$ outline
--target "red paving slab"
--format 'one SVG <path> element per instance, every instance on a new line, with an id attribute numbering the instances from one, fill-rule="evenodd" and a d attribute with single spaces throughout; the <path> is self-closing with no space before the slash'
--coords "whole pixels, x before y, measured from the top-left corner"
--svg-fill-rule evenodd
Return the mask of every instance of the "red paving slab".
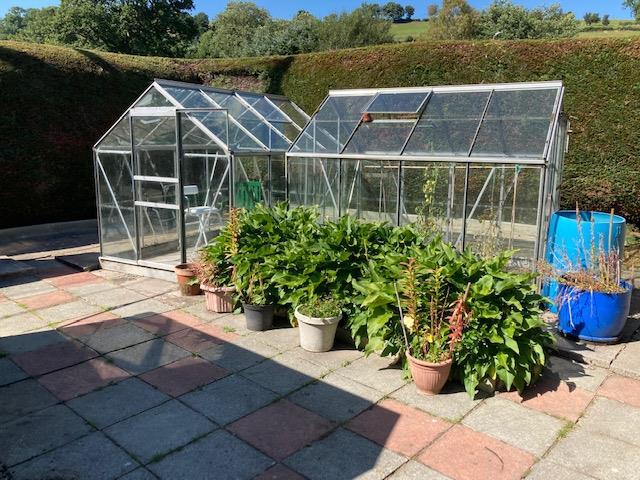
<path id="1" fill-rule="evenodd" d="M 41 377 L 37 381 L 58 398 L 63 401 L 66 401 L 81 395 L 85 394 L 114 382 L 127 378 L 130 374 L 101 358 L 97 358 Z"/>
<path id="2" fill-rule="evenodd" d="M 98 356 L 96 352 L 74 341 L 66 341 L 43 347 L 39 349 L 13 356 L 12 360 L 21 367 L 24 371 L 33 376 L 41 375 L 47 373 L 77 364 Z"/>
<path id="3" fill-rule="evenodd" d="M 172 343 L 192 352 L 200 352 L 219 344 L 226 342 L 230 342 L 236 339 L 237 335 L 229 332 L 225 332 L 222 328 L 212 325 L 203 324 L 168 335 L 166 339 Z"/>
<path id="4" fill-rule="evenodd" d="M 416 454 L 449 428 L 451 424 L 418 410 L 393 400 L 384 400 L 353 419 L 347 426 L 351 430 L 389 449 L 406 456 L 410 457 Z"/>
<path id="5" fill-rule="evenodd" d="M 30 309 L 41 309 L 69 302 L 75 299 L 75 297 L 69 293 L 61 290 L 53 292 L 45 293 L 20 299 L 19 303 L 24 305 Z"/>
<path id="6" fill-rule="evenodd" d="M 302 476 L 281 464 L 276 464 L 258 476 L 253 479 L 255 480 L 306 480 Z"/>
<path id="7" fill-rule="evenodd" d="M 78 319 L 68 321 L 63 323 L 59 330 L 69 336 L 76 338 L 94 334 L 98 331 L 104 328 L 109 328 L 126 323 L 126 320 L 109 312 L 102 312 L 97 314 L 92 315 Z"/>
<path id="8" fill-rule="evenodd" d="M 136 319 L 132 322 L 137 326 L 157 335 L 162 336 L 177 332 L 197 325 L 202 324 L 202 320 L 196 317 L 179 310 L 172 311 Z"/>
<path id="9" fill-rule="evenodd" d="M 640 381 L 618 375 L 612 375 L 607 377 L 596 393 L 600 395 L 625 403 L 635 407 L 640 407 Z"/>
<path id="10" fill-rule="evenodd" d="M 521 395 L 516 391 L 499 394 L 503 397 L 511 400 L 533 409 L 575 422 L 579 419 L 593 398 L 593 393 L 579 388 L 571 387 L 565 382 L 543 378 L 533 386 L 528 388 Z"/>
<path id="11" fill-rule="evenodd" d="M 243 440 L 275 459 L 282 460 L 328 432 L 333 426 L 333 422 L 298 406 L 286 400 L 280 400 L 241 419 L 230 425 L 228 429 Z"/>
<path id="12" fill-rule="evenodd" d="M 101 282 L 105 284 L 104 280 L 88 272 L 77 272 L 74 270 L 72 270 L 74 273 L 57 276 L 48 278 L 48 282 L 58 287 L 65 287 L 69 286 Z"/>
<path id="13" fill-rule="evenodd" d="M 230 373 L 226 370 L 203 359 L 195 357 L 188 357 L 170 364 L 163 366 L 140 375 L 140 378 L 154 386 L 164 393 L 175 397 L 188 392 L 200 386 L 205 385 L 226 376 Z"/>
<path id="14" fill-rule="evenodd" d="M 456 480 L 514 480 L 522 478 L 523 474 L 532 466 L 535 460 L 533 455 L 488 436 L 461 425 L 455 425 L 447 432 L 426 449 L 417 459 L 424 464 Z"/>

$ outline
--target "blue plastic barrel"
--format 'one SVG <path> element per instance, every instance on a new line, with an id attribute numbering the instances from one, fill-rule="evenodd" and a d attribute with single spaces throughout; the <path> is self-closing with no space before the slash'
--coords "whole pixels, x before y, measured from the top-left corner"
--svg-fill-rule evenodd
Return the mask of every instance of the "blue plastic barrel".
<path id="1" fill-rule="evenodd" d="M 602 212 L 586 211 L 580 211 L 580 222 L 578 222 L 575 210 L 562 210 L 554 213 L 551 217 L 547 237 L 545 260 L 560 272 L 570 271 L 571 267 L 581 266 L 585 267 L 589 266 L 593 252 L 603 252 L 607 253 L 612 250 L 617 250 L 622 258 L 624 249 L 625 231 L 626 221 L 623 217 Z M 558 282 L 550 281 L 543 286 L 543 294 L 555 302 L 558 293 Z M 553 305 L 550 311 L 557 312 L 557 306 Z"/>

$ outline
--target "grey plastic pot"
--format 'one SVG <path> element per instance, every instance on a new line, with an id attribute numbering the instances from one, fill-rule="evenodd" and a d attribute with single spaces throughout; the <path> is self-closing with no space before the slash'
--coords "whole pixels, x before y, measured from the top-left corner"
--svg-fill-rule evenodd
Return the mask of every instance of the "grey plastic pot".
<path id="1" fill-rule="evenodd" d="M 248 330 L 257 331 L 262 331 L 270 329 L 273 325 L 274 307 L 273 305 L 252 305 L 243 302 L 242 306 L 245 314 L 246 322 L 246 326 Z"/>
<path id="2" fill-rule="evenodd" d="M 342 312 L 338 316 L 326 318 L 320 318 L 310 317 L 302 314 L 297 307 L 294 314 L 298 321 L 300 338 L 300 344 L 303 349 L 313 352 L 325 352 L 330 350 L 333 346 L 338 324 L 342 317 Z"/>

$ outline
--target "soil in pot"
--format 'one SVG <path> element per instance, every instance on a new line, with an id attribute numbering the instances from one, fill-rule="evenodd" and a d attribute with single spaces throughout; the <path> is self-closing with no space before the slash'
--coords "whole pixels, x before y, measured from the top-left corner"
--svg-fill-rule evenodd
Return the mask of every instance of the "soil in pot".
<path id="1" fill-rule="evenodd" d="M 299 309 L 296 309 L 295 316 L 298 321 L 300 338 L 300 344 L 303 349 L 312 352 L 325 352 L 332 349 L 336 335 L 337 327 L 342 315 L 326 318 L 320 318 L 310 317 L 300 313 Z"/>
<path id="2" fill-rule="evenodd" d="M 174 269 L 181 294 L 185 296 L 195 296 L 201 294 L 200 284 L 195 281 L 195 272 L 193 267 L 194 265 L 190 263 L 183 263 L 185 264 L 180 264 L 174 267 Z"/>
<path id="3" fill-rule="evenodd" d="M 205 301 L 207 310 L 217 313 L 231 313 L 233 310 L 233 294 L 235 291 L 235 287 L 213 287 L 202 283 L 201 288 L 205 294 Z"/>
<path id="4" fill-rule="evenodd" d="M 447 382 L 452 366 L 452 359 L 447 360 L 439 363 L 432 363 L 416 359 L 407 353 L 411 374 L 419 392 L 429 395 L 434 395 L 439 393 Z"/>
<path id="5" fill-rule="evenodd" d="M 246 320 L 246 326 L 248 330 L 257 331 L 262 331 L 270 329 L 273 325 L 274 307 L 273 305 L 254 305 L 243 303 L 243 308 Z"/>

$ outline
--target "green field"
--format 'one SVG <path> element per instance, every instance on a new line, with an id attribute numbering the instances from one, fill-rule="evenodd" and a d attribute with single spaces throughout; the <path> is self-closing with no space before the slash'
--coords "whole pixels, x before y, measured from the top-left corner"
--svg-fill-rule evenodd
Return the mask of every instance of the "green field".
<path id="1" fill-rule="evenodd" d="M 398 23 L 392 24 L 391 28 L 391 32 L 394 37 L 394 40 L 401 42 L 406 41 L 408 37 L 412 37 L 415 39 L 426 30 L 429 22 L 421 21 L 411 21 L 413 22 L 402 23 Z"/>

